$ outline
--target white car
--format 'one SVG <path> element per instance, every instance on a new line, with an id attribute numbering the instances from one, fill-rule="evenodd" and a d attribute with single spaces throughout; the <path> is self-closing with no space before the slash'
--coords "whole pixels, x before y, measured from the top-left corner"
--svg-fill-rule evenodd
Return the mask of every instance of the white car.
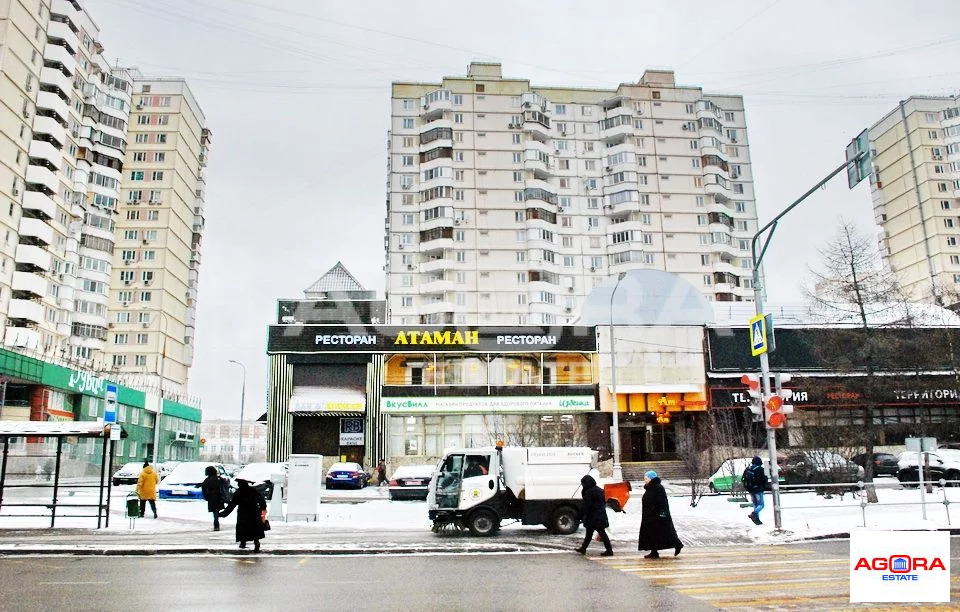
<path id="1" fill-rule="evenodd" d="M 284 462 L 257 462 L 248 464 L 239 469 L 234 475 L 234 480 L 245 480 L 249 482 L 251 486 L 259 491 L 264 497 L 267 500 L 271 499 L 274 486 L 273 477 L 276 475 L 282 475 L 285 482 L 288 467 L 288 463 Z M 281 485 L 286 484 L 282 480 Z"/>

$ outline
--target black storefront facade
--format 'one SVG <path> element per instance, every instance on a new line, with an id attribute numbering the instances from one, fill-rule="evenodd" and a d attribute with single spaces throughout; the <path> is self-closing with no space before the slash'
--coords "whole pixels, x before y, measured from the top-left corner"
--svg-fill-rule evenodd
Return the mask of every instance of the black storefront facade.
<path id="1" fill-rule="evenodd" d="M 846 446 L 861 436 L 870 416 L 874 442 L 879 446 L 900 446 L 906 437 L 930 436 L 944 442 L 960 440 L 960 378 L 956 351 L 960 349 L 960 329 L 935 327 L 875 329 L 868 340 L 861 329 L 799 327 L 776 330 L 777 350 L 770 355 L 771 371 L 791 374 L 791 380 L 783 386 L 793 391 L 794 412 L 785 429 L 778 431 L 778 443 L 781 447 Z M 728 429 L 745 431 L 748 445 L 763 446 L 763 423 L 751 423 L 747 387 L 739 380 L 742 373 L 759 373 L 758 359 L 750 356 L 748 329 L 744 328 L 707 328 L 707 391 L 709 408 L 728 422 Z M 868 376 L 866 362 L 871 361 L 873 376 Z"/>
<path id="2" fill-rule="evenodd" d="M 599 412 L 596 329 L 584 326 L 458 327 L 290 324 L 269 326 L 268 351 L 271 372 L 267 415 L 268 435 L 268 460 L 284 461 L 291 453 L 315 453 L 370 465 L 382 457 L 392 464 L 432 462 L 448 446 L 481 446 L 502 438 L 507 444 L 558 445 L 583 444 L 608 450 L 610 415 Z"/>

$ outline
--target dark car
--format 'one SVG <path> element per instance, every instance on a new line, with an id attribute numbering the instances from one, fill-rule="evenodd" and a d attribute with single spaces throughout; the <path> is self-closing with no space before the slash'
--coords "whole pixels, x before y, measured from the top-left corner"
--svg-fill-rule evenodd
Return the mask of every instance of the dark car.
<path id="1" fill-rule="evenodd" d="M 924 453 L 922 460 L 924 464 L 924 480 L 938 482 L 941 478 L 950 481 L 960 481 L 960 450 L 941 448 L 935 451 Z M 916 487 L 919 480 L 918 460 L 921 460 L 919 452 L 907 451 L 900 455 L 898 478 L 904 487 Z M 951 482 L 948 486 L 960 486 L 958 482 Z"/>
<path id="2" fill-rule="evenodd" d="M 863 478 L 864 469 L 856 464 L 837 454 L 829 451 L 813 450 L 790 455 L 785 459 L 780 472 L 787 485 L 823 484 L 840 483 L 855 483 Z"/>
<path id="3" fill-rule="evenodd" d="M 398 467 L 389 481 L 389 495 L 392 500 L 426 500 L 431 479 L 435 470 L 435 465 L 411 465 Z"/>
<path id="4" fill-rule="evenodd" d="M 358 489 L 362 489 L 366 484 L 369 477 L 360 465 L 355 462 L 340 462 L 332 464 L 326 473 L 325 484 L 327 489 L 332 489 L 338 487 L 350 487 Z"/>
<path id="5" fill-rule="evenodd" d="M 899 469 L 897 456 L 889 453 L 875 452 L 873 455 L 873 472 L 874 476 L 897 476 Z M 851 461 L 866 470 L 867 456 L 866 452 L 851 457 Z"/>

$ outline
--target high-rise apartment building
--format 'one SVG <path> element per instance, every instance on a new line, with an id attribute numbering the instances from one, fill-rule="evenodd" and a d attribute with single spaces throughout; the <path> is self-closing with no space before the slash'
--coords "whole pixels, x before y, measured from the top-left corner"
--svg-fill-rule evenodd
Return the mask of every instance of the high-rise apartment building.
<path id="1" fill-rule="evenodd" d="M 106 332 L 106 303 L 113 244 L 113 215 L 116 207 L 129 111 L 131 81 L 127 70 L 111 68 L 104 57 L 97 26 L 78 2 L 55 0 L 49 7 L 49 20 L 43 36 L 44 44 L 34 104 L 24 107 L 23 115 L 32 119 L 13 288 L 4 343 L 62 357 L 91 360 L 103 349 Z"/>
<path id="2" fill-rule="evenodd" d="M 145 79 L 137 75 L 133 84 L 133 102 L 122 182 L 123 195 L 118 210 L 110 302 L 108 350 L 113 368 L 120 372 L 137 373 L 168 389 L 181 390 L 185 387 L 192 362 L 201 239 L 204 222 L 203 211 L 206 167 L 211 134 L 204 126 L 205 118 L 187 83 L 181 79 Z"/>
<path id="3" fill-rule="evenodd" d="M 444 78 L 440 83 L 393 83 L 389 134 L 386 260 L 388 309 L 391 322 L 402 324 L 546 324 L 572 322 L 584 297 L 607 277 L 637 267 L 670 271 L 699 286 L 710 300 L 736 301 L 752 299 L 750 244 L 757 217 L 743 101 L 740 96 L 704 94 L 700 88 L 676 85 L 673 71 L 646 71 L 638 83 L 621 84 L 613 90 L 531 86 L 528 80 L 503 78 L 500 64 L 472 63 L 466 76 Z"/>
<path id="4" fill-rule="evenodd" d="M 868 130 L 874 157 L 874 173 L 870 180 L 876 222 L 881 228 L 881 252 L 900 283 L 914 299 L 932 300 L 948 305 L 960 302 L 960 172 L 960 97 L 935 97 L 915 96 L 904 101 Z"/>
<path id="5" fill-rule="evenodd" d="M 11 0 L 0 4 L 0 324 L 4 325 L 3 343 L 9 343 L 10 332 L 6 327 L 9 317 L 15 325 L 38 316 L 37 309 L 20 297 L 12 298 L 15 281 L 19 291 L 29 280 L 17 276 L 15 259 L 20 246 L 18 241 L 31 145 L 33 117 L 41 71 L 44 66 L 43 54 L 47 43 L 46 32 L 50 15 L 49 2 L 28 2 L 24 0 Z"/>

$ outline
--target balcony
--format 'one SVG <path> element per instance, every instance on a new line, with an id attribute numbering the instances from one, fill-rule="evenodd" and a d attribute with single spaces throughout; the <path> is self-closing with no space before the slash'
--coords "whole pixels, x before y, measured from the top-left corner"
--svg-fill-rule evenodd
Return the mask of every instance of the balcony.
<path id="1" fill-rule="evenodd" d="M 456 263 L 452 258 L 442 257 L 437 257 L 435 258 L 431 258 L 420 263 L 419 266 L 415 264 L 410 264 L 413 271 L 418 271 L 424 273 L 433 273 L 445 271 L 454 268 Z M 400 271 L 409 270 L 409 268 L 404 268 Z"/>
<path id="2" fill-rule="evenodd" d="M 23 203 L 23 209 L 33 211 L 33 216 L 41 217 L 45 219 L 53 219 L 56 215 L 56 205 L 51 196 L 39 191 L 28 191 L 24 194 Z"/>
<path id="3" fill-rule="evenodd" d="M 47 38 L 52 39 L 50 38 L 62 40 L 69 47 L 76 52 L 80 49 L 80 43 L 74 31 L 65 23 L 51 20 L 48 24 L 47 31 Z M 75 10 L 71 8 L 69 13 L 60 13 L 69 16 L 76 14 Z"/>
<path id="4" fill-rule="evenodd" d="M 68 49 L 63 46 L 55 44 L 47 43 L 44 50 L 44 58 L 45 62 L 55 62 L 61 65 L 66 72 L 71 76 L 75 74 L 76 70 L 76 61 Z"/>
<path id="5" fill-rule="evenodd" d="M 523 131 L 533 137 L 533 139 L 543 143 L 550 141 L 553 136 L 550 126 L 550 119 L 543 113 L 537 110 L 526 110 L 523 115 Z"/>
<path id="6" fill-rule="evenodd" d="M 41 299 L 47 294 L 48 285 L 48 281 L 37 273 L 31 272 L 15 271 L 13 275 L 12 284 L 13 295 L 17 298 L 26 300 Z"/>
<path id="7" fill-rule="evenodd" d="M 62 152 L 50 143 L 46 141 L 33 140 L 30 145 L 29 152 L 30 157 L 46 161 L 51 166 L 57 170 L 60 169 L 62 162 Z"/>
<path id="8" fill-rule="evenodd" d="M 38 134 L 45 134 L 50 136 L 59 143 L 61 147 L 66 143 L 66 133 L 63 125 L 53 118 L 44 116 L 37 116 L 34 120 L 33 128 L 35 137 Z"/>
<path id="9" fill-rule="evenodd" d="M 418 289 L 421 294 L 437 294 L 456 290 L 456 286 L 455 281 L 431 276 L 419 285 Z"/>
<path id="10" fill-rule="evenodd" d="M 57 116 L 57 120 L 63 124 L 68 122 L 69 118 L 69 108 L 67 103 L 59 96 L 55 93 L 46 91 L 39 91 L 36 105 L 38 109 L 46 109 L 54 112 Z"/>
<path id="11" fill-rule="evenodd" d="M 52 254 L 42 247 L 28 244 L 18 244 L 15 258 L 16 264 L 23 266 L 32 266 L 38 270 L 49 271 L 52 266 Z"/>
<path id="12" fill-rule="evenodd" d="M 45 189 L 49 195 L 57 194 L 60 190 L 60 185 L 56 174 L 46 167 L 32 164 L 27 167 L 26 179 L 27 185 L 33 185 L 41 189 Z"/>
<path id="13" fill-rule="evenodd" d="M 622 140 L 634 135 L 636 132 L 633 122 L 633 117 L 629 114 L 621 114 L 608 119 L 601 120 L 600 139 L 605 142 L 609 141 Z"/>
<path id="14" fill-rule="evenodd" d="M 420 227 L 421 231 L 428 231 L 443 228 L 452 228 L 454 225 L 454 220 L 452 216 L 442 216 L 421 222 Z M 451 214 L 449 210 L 446 213 Z"/>
<path id="15" fill-rule="evenodd" d="M 20 240 L 22 244 L 44 245 L 47 246 L 54 244 L 55 236 L 53 229 L 42 220 L 38 219 L 23 217 L 20 222 Z"/>
<path id="16" fill-rule="evenodd" d="M 452 110 L 452 95 L 450 90 L 445 89 L 441 89 L 429 93 L 421 98 L 421 109 L 422 107 L 421 117 L 433 116 L 437 114 L 441 114 L 446 110 Z"/>
<path id="17" fill-rule="evenodd" d="M 23 325 L 40 324 L 44 321 L 44 307 L 40 302 L 23 299 L 11 299 L 9 306 L 8 319 L 22 322 Z"/>
<path id="18" fill-rule="evenodd" d="M 441 300 L 422 304 L 419 309 L 421 315 L 431 315 L 443 313 L 449 313 L 454 311 L 455 307 L 452 302 Z"/>
<path id="19" fill-rule="evenodd" d="M 12 321 L 5 331 L 4 336 L 4 345 L 9 347 L 36 348 L 41 345 L 41 333 L 35 330 L 26 328 L 22 325 L 17 325 Z"/>
<path id="20" fill-rule="evenodd" d="M 62 95 L 61 97 L 70 98 L 73 90 L 73 83 L 72 79 L 59 69 L 54 68 L 45 67 L 41 69 L 40 78 L 41 83 L 47 85 L 51 85 L 59 89 Z"/>

